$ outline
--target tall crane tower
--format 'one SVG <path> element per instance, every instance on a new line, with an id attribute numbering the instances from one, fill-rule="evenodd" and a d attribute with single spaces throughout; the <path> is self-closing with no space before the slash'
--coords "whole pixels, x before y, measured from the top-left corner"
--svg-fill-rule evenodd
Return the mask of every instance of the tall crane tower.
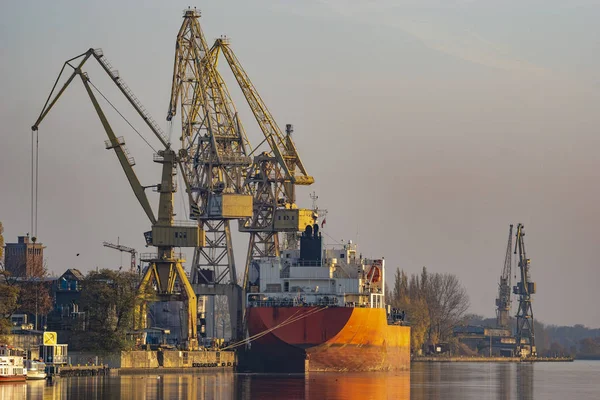
<path id="1" fill-rule="evenodd" d="M 288 123 L 284 134 L 231 48 L 229 39 L 222 37 L 216 40 L 210 51 L 211 57 L 216 65 L 220 53 L 224 56 L 263 134 L 268 149 L 255 156 L 250 171 L 247 175 L 245 184 L 248 193 L 253 195 L 254 212 L 252 218 L 248 218 L 240 224 L 240 231 L 250 233 L 250 237 L 244 275 L 244 288 L 246 289 L 250 265 L 253 259 L 264 257 L 279 257 L 280 248 L 293 249 L 297 248 L 297 232 L 303 231 L 307 225 L 315 224 L 317 216 L 313 210 L 299 209 L 296 204 L 296 194 L 295 190 L 297 185 L 311 185 L 315 179 L 308 174 L 292 138 L 293 126 Z M 286 234 L 283 246 L 279 243 L 278 232 Z M 253 151 L 257 151 L 258 145 Z"/>
<path id="2" fill-rule="evenodd" d="M 196 202 L 192 206 L 192 213 L 197 212 L 198 218 L 208 235 L 207 248 L 198 249 L 194 262 L 193 282 L 198 295 L 220 292 L 219 287 L 227 288 L 225 277 L 229 272 L 229 283 L 238 282 L 231 244 L 229 221 L 234 218 L 239 220 L 239 230 L 250 234 L 249 243 L 244 272 L 243 288 L 246 288 L 250 264 L 255 258 L 279 256 L 281 248 L 297 248 L 297 233 L 317 221 L 314 210 L 297 209 L 295 187 L 299 185 L 311 185 L 315 179 L 307 173 L 292 139 L 293 128 L 291 124 L 286 125 L 285 133 L 281 130 L 232 50 L 228 39 L 224 37 L 217 39 L 212 47 L 208 47 L 199 23 L 200 13 L 195 9 L 184 10 L 184 21 L 178 34 L 171 101 L 167 120 L 171 120 L 180 106 L 182 123 L 182 148 L 187 157 L 188 176 Z M 251 148 L 226 85 L 218 69 L 218 62 L 221 53 L 227 62 L 264 136 L 264 140 L 258 146 Z M 236 200 L 236 213 L 225 209 L 226 202 L 225 196 Z M 236 312 L 236 322 L 232 317 L 232 326 L 241 327 L 237 306 L 232 309 L 230 300 L 230 313 Z M 222 214 L 213 213 L 211 204 L 215 201 L 223 204 Z M 278 232 L 285 233 L 284 245 L 280 244 Z M 241 336 L 241 330 L 237 327 L 235 336 Z M 258 150 L 265 142 L 267 148 L 263 151 Z M 222 202 L 217 196 L 223 196 Z M 216 272 L 221 267 L 221 273 Z"/>
<path id="3" fill-rule="evenodd" d="M 174 178 L 178 167 L 183 170 L 181 157 L 173 150 L 166 136 L 133 93 L 106 59 L 100 49 L 89 49 L 88 51 L 65 62 L 61 71 L 39 117 L 32 127 L 32 131 L 37 131 L 40 124 L 73 80 L 79 76 L 108 137 L 105 142 L 106 148 L 114 151 L 137 199 L 150 221 L 152 230 L 144 233 L 147 245 L 156 246 L 157 252 L 142 255 L 141 259 L 150 263 L 141 279 L 137 296 L 134 327 L 138 331 L 146 328 L 147 312 L 147 303 L 153 301 L 183 301 L 186 307 L 187 317 L 187 336 L 184 343 L 188 349 L 197 349 L 197 298 L 182 265 L 185 260 L 180 254 L 175 253 L 175 247 L 200 247 L 204 245 L 205 235 L 196 223 L 174 222 L 174 194 L 177 189 Z M 133 168 L 135 161 L 126 149 L 124 138 L 116 136 L 94 93 L 95 91 L 104 96 L 92 83 L 87 73 L 81 69 L 89 58 L 96 59 L 104 70 L 148 126 L 164 148 L 154 154 L 153 161 L 163 165 L 159 184 L 150 186 L 142 186 Z M 144 189 L 149 187 L 154 187 L 159 194 L 158 214 L 155 215 Z M 73 71 L 60 90 L 54 94 L 57 85 L 66 67 L 72 67 Z M 184 182 L 189 185 L 184 174 Z"/>
<path id="4" fill-rule="evenodd" d="M 516 349 L 517 355 L 524 357 L 537 355 L 535 343 L 534 324 L 531 295 L 535 294 L 536 284 L 531 281 L 530 270 L 530 259 L 527 258 L 524 240 L 524 227 L 520 222 L 517 226 L 516 239 L 514 254 L 518 254 L 518 265 L 520 273 L 520 280 L 513 288 L 513 292 L 518 296 L 519 306 L 517 314 Z"/>
<path id="5" fill-rule="evenodd" d="M 227 89 L 217 70 L 199 22 L 200 11 L 189 8 L 184 12 L 182 25 L 177 36 L 171 97 L 167 118 L 170 122 L 180 108 L 182 130 L 180 155 L 184 162 L 184 174 L 189 182 L 191 217 L 197 220 L 207 236 L 206 244 L 196 249 L 192 267 L 192 281 L 198 295 L 227 295 L 234 338 L 241 338 L 242 296 L 235 265 L 230 225 L 230 220 L 252 218 L 252 196 L 246 193 L 244 184 L 251 160 L 248 154 L 249 142 Z"/>
<path id="6" fill-rule="evenodd" d="M 510 320 L 511 300 L 511 278 L 512 256 L 512 247 L 513 225 L 511 224 L 509 228 L 509 232 L 504 264 L 502 273 L 499 284 L 498 295 L 496 302 L 497 327 L 505 329 L 509 327 Z"/>
<path id="7" fill-rule="evenodd" d="M 130 264 L 130 272 L 135 273 L 136 271 L 136 259 L 137 251 L 133 248 L 121 245 L 108 242 L 103 242 L 103 246 L 106 247 L 114 249 L 120 251 L 121 253 L 125 252 L 130 254 L 131 259 Z"/>

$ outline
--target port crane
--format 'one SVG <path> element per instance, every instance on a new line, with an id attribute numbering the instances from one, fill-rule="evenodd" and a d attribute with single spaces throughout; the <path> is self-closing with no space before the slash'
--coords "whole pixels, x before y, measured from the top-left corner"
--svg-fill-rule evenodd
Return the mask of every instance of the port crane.
<path id="1" fill-rule="evenodd" d="M 202 247 L 205 243 L 205 236 L 203 231 L 196 223 L 174 222 L 174 194 L 177 188 L 174 178 L 178 167 L 183 171 L 182 157 L 172 149 L 167 137 L 105 57 L 101 49 L 89 49 L 88 51 L 66 61 L 38 118 L 32 127 L 32 131 L 37 131 L 40 124 L 67 88 L 76 77 L 80 78 L 108 137 L 105 142 L 106 148 L 114 151 L 137 199 L 150 221 L 152 230 L 144 233 L 147 245 L 156 247 L 157 253 L 142 254 L 141 260 L 149 263 L 141 279 L 138 290 L 134 321 L 134 329 L 140 331 L 146 328 L 148 302 L 153 301 L 181 301 L 185 304 L 187 316 L 187 337 L 184 342 L 188 349 L 197 349 L 197 298 L 182 265 L 184 260 L 181 254 L 175 253 L 175 247 Z M 89 59 L 95 59 L 145 122 L 160 142 L 163 148 L 154 154 L 153 161 L 163 165 L 159 184 L 152 185 L 159 194 L 158 212 L 156 217 L 145 192 L 146 187 L 142 186 L 133 168 L 135 161 L 126 148 L 124 138 L 116 136 L 94 93 L 96 91 L 105 97 L 92 83 L 87 73 L 83 72 L 82 68 Z M 69 66 L 73 71 L 60 89 L 55 93 L 59 81 L 63 73 Z M 184 173 L 185 183 L 189 193 L 189 184 Z"/>
<path id="2" fill-rule="evenodd" d="M 251 164 L 251 159 L 248 154 L 249 143 L 230 95 L 209 54 L 210 50 L 199 22 L 200 10 L 188 8 L 183 14 L 183 22 L 177 36 L 170 103 L 166 120 L 171 121 L 179 110 L 182 125 L 181 148 L 185 176 L 189 183 L 190 205 L 190 217 L 196 219 L 206 234 L 206 243 L 195 250 L 192 266 L 192 281 L 197 295 L 206 296 L 227 295 L 233 335 L 236 340 L 242 337 L 242 292 L 238 280 L 234 257 L 230 225 L 231 220 L 250 218 L 253 214 L 251 195 L 246 193 L 244 186 L 246 173 Z"/>
<path id="3" fill-rule="evenodd" d="M 125 252 L 130 254 L 131 259 L 130 264 L 130 270 L 131 274 L 136 272 L 137 265 L 136 261 L 137 251 L 133 248 L 118 244 L 111 243 L 106 241 L 102 243 L 104 247 L 111 248 L 120 251 L 121 253 Z"/>
<path id="4" fill-rule="evenodd" d="M 255 118 L 264 137 L 263 141 L 253 150 L 253 154 L 262 143 L 267 143 L 268 150 L 256 155 L 246 178 L 245 186 L 254 199 L 254 210 L 252 218 L 241 221 L 239 231 L 249 232 L 250 236 L 244 274 L 244 289 L 247 289 L 250 264 L 254 259 L 264 257 L 279 257 L 280 248 L 298 249 L 297 232 L 303 231 L 307 225 L 313 225 L 318 217 L 313 210 L 299 209 L 296 204 L 296 185 L 308 186 L 314 183 L 314 178 L 309 175 L 302 161 L 292 138 L 293 128 L 292 124 L 286 124 L 285 136 L 233 51 L 228 38 L 222 37 L 216 40 L 210 51 L 210 58 L 217 65 L 220 53 L 224 57 Z M 285 240 L 282 247 L 279 242 L 278 232 L 285 233 Z"/>
<path id="5" fill-rule="evenodd" d="M 518 297 L 519 305 L 517 314 L 516 349 L 516 354 L 522 357 L 533 356 L 537 356 L 537 353 L 535 344 L 534 321 L 531 296 L 535 293 L 536 287 L 535 283 L 531 281 L 530 270 L 530 264 L 531 260 L 527 258 L 524 240 L 524 227 L 520 222 L 517 226 L 514 254 L 518 254 L 518 264 L 520 275 L 520 281 L 513 287 L 513 291 Z"/>
<path id="6" fill-rule="evenodd" d="M 513 227 L 512 223 L 509 228 L 509 232 L 504 264 L 502 273 L 499 284 L 498 292 L 498 296 L 496 300 L 496 308 L 497 306 L 496 314 L 497 318 L 496 323 L 498 328 L 508 329 L 510 321 L 511 299 L 511 278 L 512 256 L 512 247 Z"/>
<path id="7" fill-rule="evenodd" d="M 184 21 L 178 35 L 171 98 L 167 120 L 171 121 L 180 106 L 182 127 L 182 148 L 188 156 L 188 175 L 196 203 L 192 203 L 191 213 L 196 212 L 207 234 L 212 236 L 207 247 L 196 251 L 192 279 L 197 295 L 223 294 L 235 291 L 229 299 L 231 322 L 235 337 L 242 337 L 240 313 L 242 293 L 239 289 L 231 242 L 229 221 L 234 218 L 239 220 L 239 230 L 250 234 L 242 287 L 246 290 L 251 260 L 262 257 L 278 257 L 280 253 L 279 232 L 286 233 L 284 248 L 298 248 L 297 233 L 317 221 L 314 210 L 298 209 L 295 203 L 295 185 L 311 185 L 315 179 L 307 173 L 292 139 L 293 126 L 288 123 L 284 135 L 231 48 L 228 38 L 220 37 L 209 49 L 199 23 L 200 11 L 189 8 L 184 11 Z M 218 69 L 219 54 L 224 56 L 264 136 L 264 140 L 252 150 L 226 85 Z M 225 212 L 226 196 L 238 200 L 238 211 L 242 199 L 247 207 L 243 213 Z M 223 204 L 221 214 L 211 212 L 213 202 Z M 259 147 L 266 142 L 269 150 L 258 152 Z M 229 284 L 222 279 L 229 273 Z M 229 177 L 225 181 L 216 176 Z M 228 154 L 218 159 L 219 154 Z M 216 273 L 220 266 L 222 273 Z M 237 197 L 229 196 L 233 192 Z"/>

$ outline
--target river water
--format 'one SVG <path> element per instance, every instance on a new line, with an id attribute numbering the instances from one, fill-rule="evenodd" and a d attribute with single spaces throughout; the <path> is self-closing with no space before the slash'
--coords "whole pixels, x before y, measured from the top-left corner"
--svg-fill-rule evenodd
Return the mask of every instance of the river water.
<path id="1" fill-rule="evenodd" d="M 43 381 L 31 381 L 20 384 L 0 384 L 0 399 L 174 399 L 404 399 L 600 399 L 600 361 L 577 361 L 570 363 L 546 363 L 524 364 L 502 363 L 414 363 L 410 372 L 402 373 L 312 373 L 305 375 L 276 375 L 217 373 L 125 375 L 121 376 L 61 378 L 51 385 Z"/>

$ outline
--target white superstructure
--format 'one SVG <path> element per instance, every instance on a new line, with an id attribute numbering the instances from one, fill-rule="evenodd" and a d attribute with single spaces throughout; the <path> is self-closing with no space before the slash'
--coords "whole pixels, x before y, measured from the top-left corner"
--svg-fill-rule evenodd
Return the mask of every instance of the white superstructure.
<path id="1" fill-rule="evenodd" d="M 4 345 L 0 345 L 0 382 L 7 381 L 25 380 L 25 371 L 23 359 L 23 351 Z"/>
<path id="2" fill-rule="evenodd" d="M 266 258 L 253 261 L 250 273 L 250 292 L 248 296 L 248 306 L 276 306 L 327 305 L 332 306 L 384 308 L 384 259 L 364 259 L 358 252 L 357 245 L 351 242 L 329 249 L 322 249 L 322 240 L 317 226 L 304 232 L 301 241 L 301 249 L 283 251 L 280 258 Z"/>

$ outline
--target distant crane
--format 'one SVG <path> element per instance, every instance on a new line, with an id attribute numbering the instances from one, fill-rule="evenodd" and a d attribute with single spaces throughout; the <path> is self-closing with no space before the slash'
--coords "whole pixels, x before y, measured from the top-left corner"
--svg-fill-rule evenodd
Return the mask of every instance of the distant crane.
<path id="1" fill-rule="evenodd" d="M 133 248 L 132 248 L 118 244 L 120 243 L 115 244 L 108 242 L 103 242 L 104 247 L 106 247 L 114 249 L 120 251 L 121 253 L 125 252 L 130 253 L 131 258 L 130 271 L 130 272 L 135 273 L 136 271 L 136 259 L 137 251 Z"/>
<path id="2" fill-rule="evenodd" d="M 507 245 L 503 270 L 500 280 L 496 302 L 497 312 L 496 310 L 497 319 L 496 323 L 498 328 L 508 329 L 509 324 L 511 305 L 511 278 L 512 256 L 512 244 L 513 226 L 511 223 L 509 230 L 508 242 Z"/>
<path id="3" fill-rule="evenodd" d="M 530 355 L 535 357 L 537 353 L 535 345 L 534 324 L 531 295 L 535 293 L 536 284 L 530 281 L 530 260 L 526 255 L 524 240 L 524 226 L 519 223 L 517 227 L 516 240 L 514 254 L 518 252 L 519 258 L 520 281 L 513 288 L 513 293 L 519 296 L 519 306 L 517 314 L 516 351 L 517 355 L 524 357 Z"/>

